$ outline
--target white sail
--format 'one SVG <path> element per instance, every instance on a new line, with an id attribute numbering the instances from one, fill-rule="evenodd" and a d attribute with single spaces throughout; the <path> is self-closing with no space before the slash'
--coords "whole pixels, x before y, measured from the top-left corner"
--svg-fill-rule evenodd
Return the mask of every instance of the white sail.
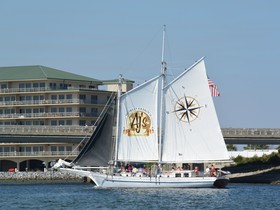
<path id="1" fill-rule="evenodd" d="M 121 108 L 120 109 L 119 118 L 118 146 L 118 150 L 117 159 L 121 161 L 149 161 L 158 160 L 158 96 L 159 90 L 158 85 L 160 76 L 149 81 L 122 95 L 120 99 Z"/>
<path id="2" fill-rule="evenodd" d="M 82 154 L 78 156 L 77 161 L 71 164 L 57 164 L 55 168 L 88 177 L 99 187 L 106 188 L 118 187 L 148 188 L 153 187 L 158 188 L 175 187 L 179 188 L 192 187 L 225 187 L 229 180 L 221 174 L 209 177 L 202 174 L 197 170 L 168 170 L 168 166 L 158 174 L 159 165 L 148 168 L 128 170 L 118 168 L 118 162 L 139 162 L 180 163 L 196 163 L 229 160 L 228 154 L 219 124 L 210 92 L 204 62 L 202 58 L 164 88 L 166 65 L 163 59 L 164 50 L 162 56 L 162 68 L 161 75 L 120 96 L 120 89 L 119 87 L 116 141 L 109 137 L 109 119 L 114 120 L 108 109 L 108 115 L 104 115 L 100 124 L 93 133 L 86 148 L 82 150 Z M 107 147 L 110 149 L 103 150 L 110 141 L 115 148 L 114 158 L 115 162 L 113 171 L 111 167 L 112 161 L 108 161 L 109 167 L 103 167 L 108 160 L 112 159 L 112 147 Z M 91 156 L 96 160 L 93 164 L 87 161 Z M 86 165 L 81 167 L 74 164 L 82 162 Z M 78 157 L 83 157 L 86 161 L 82 161 Z M 109 155 L 99 155 L 103 153 L 109 153 Z M 92 155 L 97 152 L 96 156 Z"/>
<path id="3" fill-rule="evenodd" d="M 201 59 L 173 81 L 164 89 L 165 111 L 163 114 L 163 119 L 164 123 L 163 127 L 162 154 L 162 162 L 201 162 L 223 160 L 228 160 L 229 158 L 217 117 L 215 109 L 210 92 L 205 67 L 204 60 Z"/>

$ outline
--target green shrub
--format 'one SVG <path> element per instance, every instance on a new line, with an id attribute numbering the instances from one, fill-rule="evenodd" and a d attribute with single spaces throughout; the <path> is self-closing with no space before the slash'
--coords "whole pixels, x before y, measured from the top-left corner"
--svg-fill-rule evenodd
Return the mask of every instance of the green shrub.
<path id="1" fill-rule="evenodd" d="M 234 161 L 237 165 L 252 164 L 275 164 L 279 163 L 280 165 L 280 153 L 273 153 L 269 155 L 264 155 L 261 157 L 253 156 L 255 157 L 250 158 L 246 158 L 241 156 L 237 156 L 234 160 Z"/>

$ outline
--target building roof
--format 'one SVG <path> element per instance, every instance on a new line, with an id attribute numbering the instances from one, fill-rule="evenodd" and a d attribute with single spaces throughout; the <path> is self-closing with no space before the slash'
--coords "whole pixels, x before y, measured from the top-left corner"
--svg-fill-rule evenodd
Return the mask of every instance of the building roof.
<path id="1" fill-rule="evenodd" d="M 4 67 L 0 67 L 0 81 L 10 81 L 37 80 L 56 79 L 61 80 L 82 81 L 86 82 L 84 81 L 92 82 L 101 83 L 101 81 L 93 78 L 83 76 L 76 74 L 71 73 L 44 66 L 38 65 L 35 65 L 31 66 L 18 66 Z"/>
<path id="2" fill-rule="evenodd" d="M 114 84 L 119 82 L 119 79 L 115 79 L 111 80 L 102 80 L 103 84 Z M 123 78 L 122 77 L 122 82 L 127 83 L 134 83 L 134 81 Z"/>

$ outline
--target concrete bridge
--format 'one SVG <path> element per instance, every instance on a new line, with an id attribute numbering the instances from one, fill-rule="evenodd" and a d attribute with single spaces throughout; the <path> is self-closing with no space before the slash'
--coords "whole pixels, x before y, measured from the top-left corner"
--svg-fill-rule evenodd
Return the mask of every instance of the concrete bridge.
<path id="1" fill-rule="evenodd" d="M 16 126 L 9 125 L 11 126 L 0 126 L 0 143 L 18 142 L 22 143 L 31 142 L 65 142 L 79 143 L 83 138 L 88 139 L 91 134 L 93 129 L 88 127 L 78 126 Z M 255 144 L 280 145 L 280 128 L 222 128 L 222 131 L 226 144 Z"/>
<path id="2" fill-rule="evenodd" d="M 222 131 L 225 141 L 226 144 L 255 144 L 280 145 L 280 128 L 222 128 Z"/>

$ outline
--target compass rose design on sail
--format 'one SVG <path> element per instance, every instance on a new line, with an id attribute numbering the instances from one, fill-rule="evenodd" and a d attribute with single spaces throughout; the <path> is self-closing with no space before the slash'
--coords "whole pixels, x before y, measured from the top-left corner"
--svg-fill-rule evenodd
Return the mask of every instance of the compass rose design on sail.
<path id="1" fill-rule="evenodd" d="M 175 105 L 174 111 L 179 120 L 181 121 L 190 123 L 191 122 L 198 118 L 200 111 L 201 105 L 200 107 L 198 102 L 195 98 L 188 96 L 184 96 L 177 101 Z"/>

